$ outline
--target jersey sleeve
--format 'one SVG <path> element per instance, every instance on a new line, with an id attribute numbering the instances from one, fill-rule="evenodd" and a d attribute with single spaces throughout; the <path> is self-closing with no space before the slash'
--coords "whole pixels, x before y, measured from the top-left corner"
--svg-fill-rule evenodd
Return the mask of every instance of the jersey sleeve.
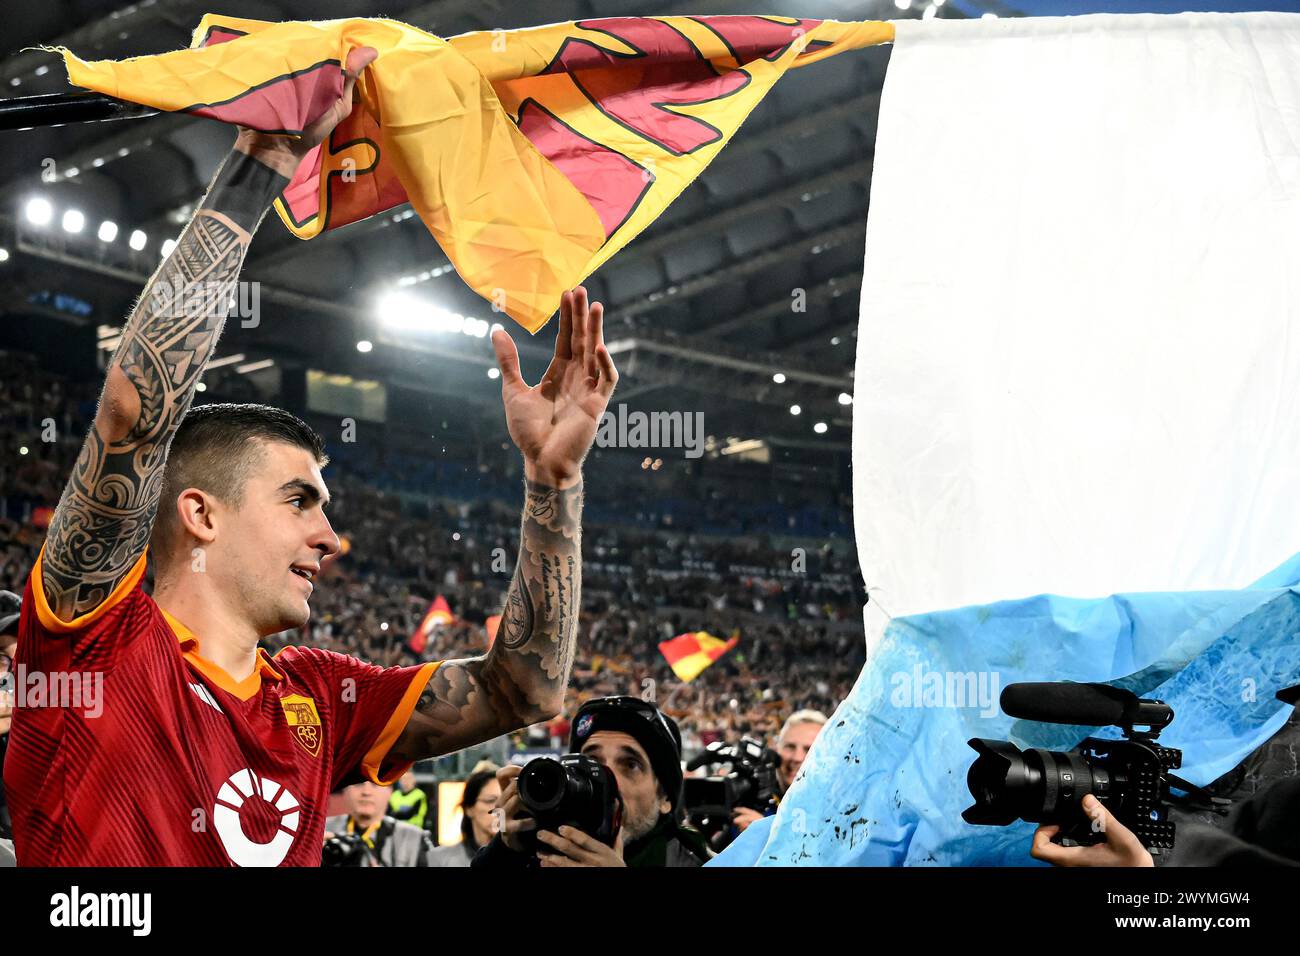
<path id="1" fill-rule="evenodd" d="M 49 650 L 66 663 L 79 666 L 111 667 L 112 655 L 142 630 L 139 619 L 148 613 L 147 600 L 142 584 L 147 562 L 147 552 L 141 555 L 128 573 L 96 607 L 66 622 L 57 616 L 47 602 L 42 578 L 44 551 L 43 546 L 27 582 L 22 604 L 19 631 L 19 656 L 33 662 Z"/>
<path id="2" fill-rule="evenodd" d="M 367 779 L 382 786 L 392 784 L 413 765 L 409 762 L 396 763 L 388 759 L 388 753 L 406 725 L 426 685 L 441 662 L 403 667 L 379 667 L 348 656 L 319 648 L 288 648 L 282 653 L 309 662 L 324 683 L 330 706 L 321 713 L 331 723 L 334 757 L 331 785 L 335 788 Z"/>

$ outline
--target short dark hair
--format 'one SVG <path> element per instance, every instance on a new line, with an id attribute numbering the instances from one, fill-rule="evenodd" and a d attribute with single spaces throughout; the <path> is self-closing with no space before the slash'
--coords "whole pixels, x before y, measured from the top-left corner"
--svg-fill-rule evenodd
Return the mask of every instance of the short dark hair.
<path id="1" fill-rule="evenodd" d="M 167 536 L 176 520 L 175 501 L 185 488 L 198 488 L 233 506 L 239 506 L 248 476 L 261 457 L 258 440 L 288 444 L 309 451 L 322 468 L 329 461 L 321 436 L 295 415 L 281 409 L 258 404 L 213 403 L 189 408 L 172 439 L 165 469 L 162 496 L 153 534 Z"/>
<path id="2" fill-rule="evenodd" d="M 474 836 L 473 825 L 468 811 L 478 800 L 482 790 L 489 781 L 496 779 L 496 772 L 492 770 L 481 770 L 471 774 L 465 784 L 462 796 L 461 805 L 463 813 L 461 824 L 461 831 L 464 843 L 476 851 L 480 848 Z"/>

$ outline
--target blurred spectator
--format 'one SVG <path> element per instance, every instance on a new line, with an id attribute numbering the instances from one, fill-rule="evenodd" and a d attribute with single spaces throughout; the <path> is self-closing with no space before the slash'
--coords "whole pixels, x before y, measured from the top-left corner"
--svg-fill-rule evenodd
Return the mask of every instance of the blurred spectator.
<path id="1" fill-rule="evenodd" d="M 461 843 L 435 847 L 429 865 L 437 867 L 468 867 L 475 853 L 490 841 L 495 830 L 495 814 L 501 792 L 496 770 L 475 770 L 466 782 L 462 797 Z"/>
<path id="2" fill-rule="evenodd" d="M 789 789 L 800 769 L 815 739 L 827 722 L 826 714 L 813 710 L 799 710 L 792 714 L 784 723 L 777 741 L 777 750 L 781 758 L 781 764 L 778 773 L 783 792 Z"/>
<path id="3" fill-rule="evenodd" d="M 408 770 L 400 779 L 389 801 L 389 814 L 395 819 L 424 829 L 428 806 L 428 799 L 425 791 L 417 786 L 414 772 Z"/>

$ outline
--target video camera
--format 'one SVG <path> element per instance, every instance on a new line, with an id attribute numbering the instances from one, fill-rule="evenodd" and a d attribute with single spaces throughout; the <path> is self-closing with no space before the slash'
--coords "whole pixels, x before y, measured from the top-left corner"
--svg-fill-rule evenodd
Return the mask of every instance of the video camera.
<path id="1" fill-rule="evenodd" d="M 777 773 L 780 763 L 780 756 L 759 740 L 746 736 L 737 745 L 715 740 L 688 762 L 686 769 L 690 771 L 706 766 L 712 767 L 730 764 L 731 768 L 727 773 L 702 777 L 687 776 L 684 780 L 683 803 L 689 823 L 704 834 L 713 850 L 720 850 L 729 842 L 733 810 L 738 807 L 747 807 L 765 815 L 775 810 L 779 789 Z"/>
<path id="2" fill-rule="evenodd" d="M 1191 803 L 1190 798 L 1172 797 L 1170 787 L 1201 795 L 1205 792 L 1170 773 L 1181 766 L 1182 751 L 1156 744 L 1159 733 L 1173 721 L 1173 710 L 1161 701 L 1141 699 L 1129 691 L 1098 683 L 1045 682 L 1008 684 L 999 700 L 1006 715 L 1031 721 L 1090 726 L 1120 726 L 1125 739 L 1087 738 L 1071 751 L 1058 752 L 1035 748 L 1021 750 L 1008 741 L 973 738 L 967 742 L 979 755 L 968 771 L 967 784 L 976 803 L 961 813 L 967 824 L 1005 826 L 1019 820 L 1061 826 L 1057 840 L 1063 845 L 1093 845 L 1106 840 L 1082 811 L 1082 799 L 1091 793 L 1151 851 L 1174 847 L 1175 823 L 1168 818 L 1171 803 Z M 1221 800 L 1211 800 L 1207 809 L 1222 813 Z"/>
<path id="3" fill-rule="evenodd" d="M 622 802 L 614 773 L 590 756 L 571 752 L 558 758 L 538 757 L 525 764 L 516 781 L 520 802 L 537 822 L 537 830 L 521 833 L 519 839 L 526 851 L 533 854 L 544 848 L 537 839 L 538 830 L 557 832 L 562 825 L 574 827 L 612 848 L 622 823 Z"/>

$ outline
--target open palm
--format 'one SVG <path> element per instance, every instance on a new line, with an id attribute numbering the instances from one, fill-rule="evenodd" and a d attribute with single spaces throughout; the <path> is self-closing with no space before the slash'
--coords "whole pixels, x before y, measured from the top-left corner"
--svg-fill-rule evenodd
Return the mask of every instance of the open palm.
<path id="1" fill-rule="evenodd" d="M 586 289 L 580 286 L 561 295 L 560 324 L 553 360 L 537 386 L 527 386 L 520 374 L 518 352 L 509 334 L 499 329 L 491 338 L 501 372 L 503 400 L 510 437 L 523 453 L 529 477 L 562 489 L 577 483 L 583 459 L 593 443 L 600 420 L 619 377 L 603 338 L 603 305 L 589 302 Z"/>

